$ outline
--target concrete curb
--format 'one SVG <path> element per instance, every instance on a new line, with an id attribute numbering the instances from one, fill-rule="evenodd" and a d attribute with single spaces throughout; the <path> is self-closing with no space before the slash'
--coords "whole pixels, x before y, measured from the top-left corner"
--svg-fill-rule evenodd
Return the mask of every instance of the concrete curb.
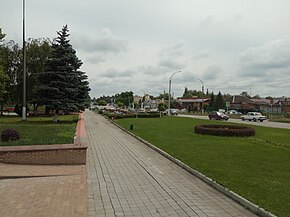
<path id="1" fill-rule="evenodd" d="M 133 133 L 118 125 L 114 122 L 110 120 L 109 119 L 110 122 L 125 132 L 136 138 L 136 139 L 140 141 L 152 149 L 156 151 L 165 157 L 178 165 L 187 171 L 200 179 L 217 190 L 235 201 L 240 204 L 247 209 L 261 217 L 277 217 L 277 216 L 265 210 L 261 207 L 258 206 L 232 191 L 222 186 L 210 178 L 195 170 L 190 167 L 167 153 L 160 149 L 143 139 L 133 134 Z"/>
<path id="2" fill-rule="evenodd" d="M 87 144 L 86 136 L 86 132 L 84 122 L 84 116 L 82 112 L 78 114 L 80 115 L 79 116 L 76 129 L 74 140 L 74 145 L 79 146 L 88 147 Z"/>

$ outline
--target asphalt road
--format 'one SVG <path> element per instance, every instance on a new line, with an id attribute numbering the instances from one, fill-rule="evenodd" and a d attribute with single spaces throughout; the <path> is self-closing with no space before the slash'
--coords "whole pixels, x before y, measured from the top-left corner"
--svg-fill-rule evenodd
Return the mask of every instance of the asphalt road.
<path id="1" fill-rule="evenodd" d="M 247 121 L 243 121 L 240 119 L 231 119 L 231 118 L 227 121 L 229 122 L 241 124 L 245 124 L 261 126 L 266 127 L 279 128 L 290 129 L 290 124 L 286 123 L 281 123 L 268 121 L 258 122 Z M 184 117 L 200 119 L 204 119 L 208 120 L 208 116 L 191 115 L 187 115 L 179 114 L 178 117 Z M 223 122 L 222 120 L 221 122 Z"/>

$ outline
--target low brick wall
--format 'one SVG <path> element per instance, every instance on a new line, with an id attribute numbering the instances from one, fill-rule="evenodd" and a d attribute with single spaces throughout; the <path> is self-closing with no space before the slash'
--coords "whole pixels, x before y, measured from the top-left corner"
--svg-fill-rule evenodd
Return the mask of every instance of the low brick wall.
<path id="1" fill-rule="evenodd" d="M 67 144 L 45 145 L 21 146 L 8 146 L 0 147 L 0 162 L 6 163 L 19 164 L 49 165 L 77 165 L 86 164 L 86 155 L 87 149 L 84 124 L 83 115 L 84 114 L 80 113 L 75 136 L 74 140 L 74 144 Z"/>

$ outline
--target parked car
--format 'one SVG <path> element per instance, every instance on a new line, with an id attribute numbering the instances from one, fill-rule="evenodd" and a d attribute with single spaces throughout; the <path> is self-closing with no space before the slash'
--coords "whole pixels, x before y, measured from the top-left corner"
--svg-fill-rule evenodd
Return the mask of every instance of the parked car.
<path id="1" fill-rule="evenodd" d="M 158 108 L 153 108 L 149 110 L 151 111 L 149 112 L 158 112 Z"/>
<path id="2" fill-rule="evenodd" d="M 210 112 L 208 116 L 211 121 L 213 119 L 218 120 L 226 120 L 226 122 L 229 118 L 229 116 L 221 112 L 215 111 L 211 112 Z"/>
<path id="3" fill-rule="evenodd" d="M 243 113 L 236 111 L 238 110 L 230 110 L 225 113 L 228 114 L 233 115 L 231 114 L 235 115 L 233 114 L 238 114 L 238 115 Z"/>
<path id="4" fill-rule="evenodd" d="M 170 115 L 178 115 L 178 110 L 176 109 L 170 109 Z M 165 112 L 164 110 L 164 114 L 168 114 L 169 109 L 168 108 Z"/>
<path id="5" fill-rule="evenodd" d="M 146 109 L 140 108 L 138 111 L 138 113 L 146 113 Z"/>
<path id="6" fill-rule="evenodd" d="M 248 112 L 247 115 L 245 115 L 241 116 L 242 121 L 247 120 L 256 122 L 257 121 L 264 122 L 262 121 L 267 120 L 267 117 L 262 115 L 261 113 L 257 112 Z"/>

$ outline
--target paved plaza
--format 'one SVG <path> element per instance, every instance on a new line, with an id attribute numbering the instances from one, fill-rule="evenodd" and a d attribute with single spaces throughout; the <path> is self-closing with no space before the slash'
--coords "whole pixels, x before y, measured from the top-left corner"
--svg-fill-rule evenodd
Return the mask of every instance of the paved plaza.
<path id="1" fill-rule="evenodd" d="M 76 166 L 50 166 L 28 165 L 20 165 L 4 164 L 0 163 L 0 216 L 3 217 L 87 217 L 87 200 L 86 177 L 86 165 Z"/>
<path id="2" fill-rule="evenodd" d="M 0 164 L 0 217 L 101 217 L 134 216 L 138 217 L 147 216 L 194 216 L 206 217 L 215 216 L 226 217 L 233 216 L 251 217 L 255 215 L 172 162 L 114 125 L 103 117 L 87 110 L 85 114 L 85 124 L 88 144 L 87 165 L 66 166 L 62 165 L 54 166 Z"/>
<path id="3" fill-rule="evenodd" d="M 240 216 L 249 217 L 255 215 L 238 204 L 206 184 L 180 167 L 115 126 L 103 117 L 89 111 L 85 113 L 85 123 L 89 146 L 87 164 L 88 198 L 88 217 L 139 216 L 198 216 L 203 217 L 218 216 L 222 217 L 233 216 Z"/>

